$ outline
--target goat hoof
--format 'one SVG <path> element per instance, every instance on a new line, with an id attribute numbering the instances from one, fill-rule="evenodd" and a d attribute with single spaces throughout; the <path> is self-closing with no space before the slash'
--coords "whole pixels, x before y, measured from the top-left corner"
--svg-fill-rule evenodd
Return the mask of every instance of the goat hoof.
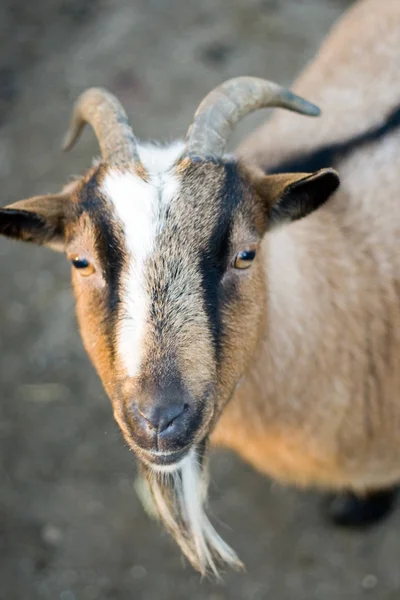
<path id="1" fill-rule="evenodd" d="M 339 494 L 331 497 L 328 506 L 328 515 L 331 522 L 336 525 L 344 527 L 365 528 L 373 525 L 384 519 L 393 510 L 398 490 L 397 488 L 391 488 L 386 490 L 369 493 L 363 496 L 358 496 L 349 492 Z"/>

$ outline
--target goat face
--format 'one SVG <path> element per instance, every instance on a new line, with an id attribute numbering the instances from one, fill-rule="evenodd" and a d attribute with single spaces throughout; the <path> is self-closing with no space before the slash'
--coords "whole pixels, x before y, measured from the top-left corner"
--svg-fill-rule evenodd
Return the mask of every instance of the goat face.
<path id="1" fill-rule="evenodd" d="M 232 162 L 210 163 L 179 159 L 182 147 L 176 146 L 175 151 L 152 148 L 153 170 L 146 169 L 145 180 L 132 168 L 119 169 L 101 164 L 75 191 L 76 218 L 68 228 L 67 252 L 74 264 L 73 281 L 77 302 L 77 312 L 84 343 L 112 401 L 116 418 L 128 442 L 143 461 L 161 469 L 179 463 L 192 446 L 204 440 L 254 353 L 263 312 L 265 289 L 262 261 L 257 252 L 265 224 L 265 214 L 244 170 Z M 146 168 L 145 151 L 142 161 Z M 166 164 L 165 153 L 171 161 Z"/>
<path id="2" fill-rule="evenodd" d="M 169 468 L 178 464 L 193 445 L 197 445 L 208 436 L 215 421 L 254 355 L 265 312 L 265 276 L 262 254 L 261 240 L 274 214 L 268 204 L 273 196 L 284 197 L 282 185 L 288 189 L 288 178 L 258 178 L 234 162 L 224 161 L 217 163 L 179 159 L 182 149 L 178 144 L 174 149 L 145 149 L 141 157 L 145 173 L 137 174 L 134 169 L 100 168 L 80 191 L 81 205 L 86 206 L 92 180 L 96 182 L 95 201 L 101 203 L 100 208 L 89 207 L 88 216 L 93 227 L 94 255 L 88 252 L 88 238 L 84 254 L 88 261 L 100 263 L 91 277 L 80 276 L 79 267 L 74 274 L 78 316 L 85 344 L 112 400 L 115 416 L 128 442 L 143 461 L 157 469 Z M 305 188 L 318 190 L 325 185 L 330 192 L 337 179 L 332 173 L 325 173 L 305 180 L 295 193 L 290 215 L 275 204 L 276 219 L 298 217 L 301 213 Z M 96 215 L 109 215 L 105 223 L 96 222 Z M 69 253 L 80 256 L 80 250 L 70 246 Z M 328 196 L 321 193 L 318 202 Z M 151 163 L 145 152 L 151 153 Z"/>

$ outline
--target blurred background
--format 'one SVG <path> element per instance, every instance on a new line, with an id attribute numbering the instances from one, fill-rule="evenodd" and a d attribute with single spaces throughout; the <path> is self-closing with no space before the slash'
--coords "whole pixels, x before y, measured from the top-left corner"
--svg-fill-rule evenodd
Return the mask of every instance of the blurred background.
<path id="1" fill-rule="evenodd" d="M 147 519 L 134 493 L 135 461 L 114 424 L 109 403 L 80 343 L 69 284 L 69 266 L 62 257 L 47 251 L 0 240 L 0 600 L 278 600 L 399 599 L 400 590 L 400 510 L 385 524 L 365 534 L 333 530 L 324 520 L 321 495 L 284 489 L 256 473 L 229 453 L 215 453 L 212 462 L 211 507 L 217 526 L 248 566 L 245 574 L 227 573 L 223 586 L 204 581 L 182 560 L 179 550 L 157 524 Z M 63 156 L 59 148 L 75 98 L 85 87 L 98 84 L 109 87 L 123 101 L 138 137 L 164 139 L 183 135 L 199 101 L 214 86 L 229 77 L 242 74 L 263 76 L 287 85 L 312 57 L 331 25 L 352 2 L 346 0 L 93 0 L 0 0 L 0 159 L 1 205 L 38 193 L 57 190 L 71 175 L 84 171 L 99 152 L 89 129 L 71 155 Z M 265 118 L 266 114 L 248 119 L 237 134 L 237 139 Z"/>

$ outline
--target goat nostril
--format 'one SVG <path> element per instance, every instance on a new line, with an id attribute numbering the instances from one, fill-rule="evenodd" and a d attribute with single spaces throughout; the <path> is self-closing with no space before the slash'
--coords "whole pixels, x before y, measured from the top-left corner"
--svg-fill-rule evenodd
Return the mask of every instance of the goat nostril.
<path id="1" fill-rule="evenodd" d="M 156 430 L 160 433 L 171 427 L 174 423 L 183 413 L 189 409 L 189 404 L 187 403 L 182 404 L 178 403 L 176 404 L 172 403 L 165 406 L 137 407 L 136 409 L 138 413 L 146 423 L 147 427 L 152 430 Z"/>
<path id="2" fill-rule="evenodd" d="M 175 421 L 175 420 L 183 414 L 189 407 L 190 406 L 186 403 L 185 403 L 182 408 L 180 412 L 179 412 L 173 416 L 172 415 L 170 419 L 162 428 L 162 430 L 168 429 Z"/>
<path id="3" fill-rule="evenodd" d="M 141 417 L 146 421 L 147 425 L 150 429 L 154 429 L 154 430 L 158 428 L 158 422 L 154 422 L 152 419 L 151 415 L 147 415 L 138 408 L 138 411 Z"/>
<path id="4" fill-rule="evenodd" d="M 165 413 L 161 416 L 158 428 L 158 430 L 160 433 L 166 430 L 172 426 L 175 422 L 190 406 L 186 403 L 182 405 L 174 405 L 168 408 Z"/>

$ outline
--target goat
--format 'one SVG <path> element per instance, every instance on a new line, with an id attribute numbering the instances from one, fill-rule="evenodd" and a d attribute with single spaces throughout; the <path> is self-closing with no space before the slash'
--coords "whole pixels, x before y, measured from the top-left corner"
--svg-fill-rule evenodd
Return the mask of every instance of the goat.
<path id="1" fill-rule="evenodd" d="M 95 129 L 102 156 L 88 172 L 58 193 L 19 201 L 0 210 L 0 234 L 44 245 L 66 253 L 71 262 L 78 320 L 83 342 L 108 394 L 123 435 L 135 453 L 160 517 L 194 567 L 203 573 L 225 564 L 240 567 L 240 560 L 215 531 L 205 513 L 209 442 L 231 448 L 262 472 L 288 483 L 361 493 L 384 489 L 400 481 L 400 403 L 395 402 L 400 382 L 397 358 L 400 352 L 400 255 L 395 245 L 400 233 L 397 175 L 400 169 L 400 137 L 393 131 L 376 134 L 384 116 L 396 107 L 400 93 L 395 74 L 400 63 L 400 10 L 395 1 L 365 0 L 350 10 L 325 43 L 317 57 L 294 87 L 323 105 L 325 115 L 314 121 L 277 116 L 240 147 L 236 157 L 225 154 L 227 139 L 238 120 L 260 107 L 278 106 L 311 116 L 319 115 L 316 106 L 271 82 L 247 77 L 229 80 L 208 94 L 199 107 L 184 141 L 165 146 L 137 142 L 118 100 L 102 89 L 89 89 L 77 101 L 65 147 L 72 147 L 87 122 Z M 282 174 L 282 165 L 311 165 L 320 155 L 312 150 L 323 150 L 341 172 L 341 189 L 337 172 L 328 165 Z M 350 144 L 361 135 L 359 147 Z"/>

